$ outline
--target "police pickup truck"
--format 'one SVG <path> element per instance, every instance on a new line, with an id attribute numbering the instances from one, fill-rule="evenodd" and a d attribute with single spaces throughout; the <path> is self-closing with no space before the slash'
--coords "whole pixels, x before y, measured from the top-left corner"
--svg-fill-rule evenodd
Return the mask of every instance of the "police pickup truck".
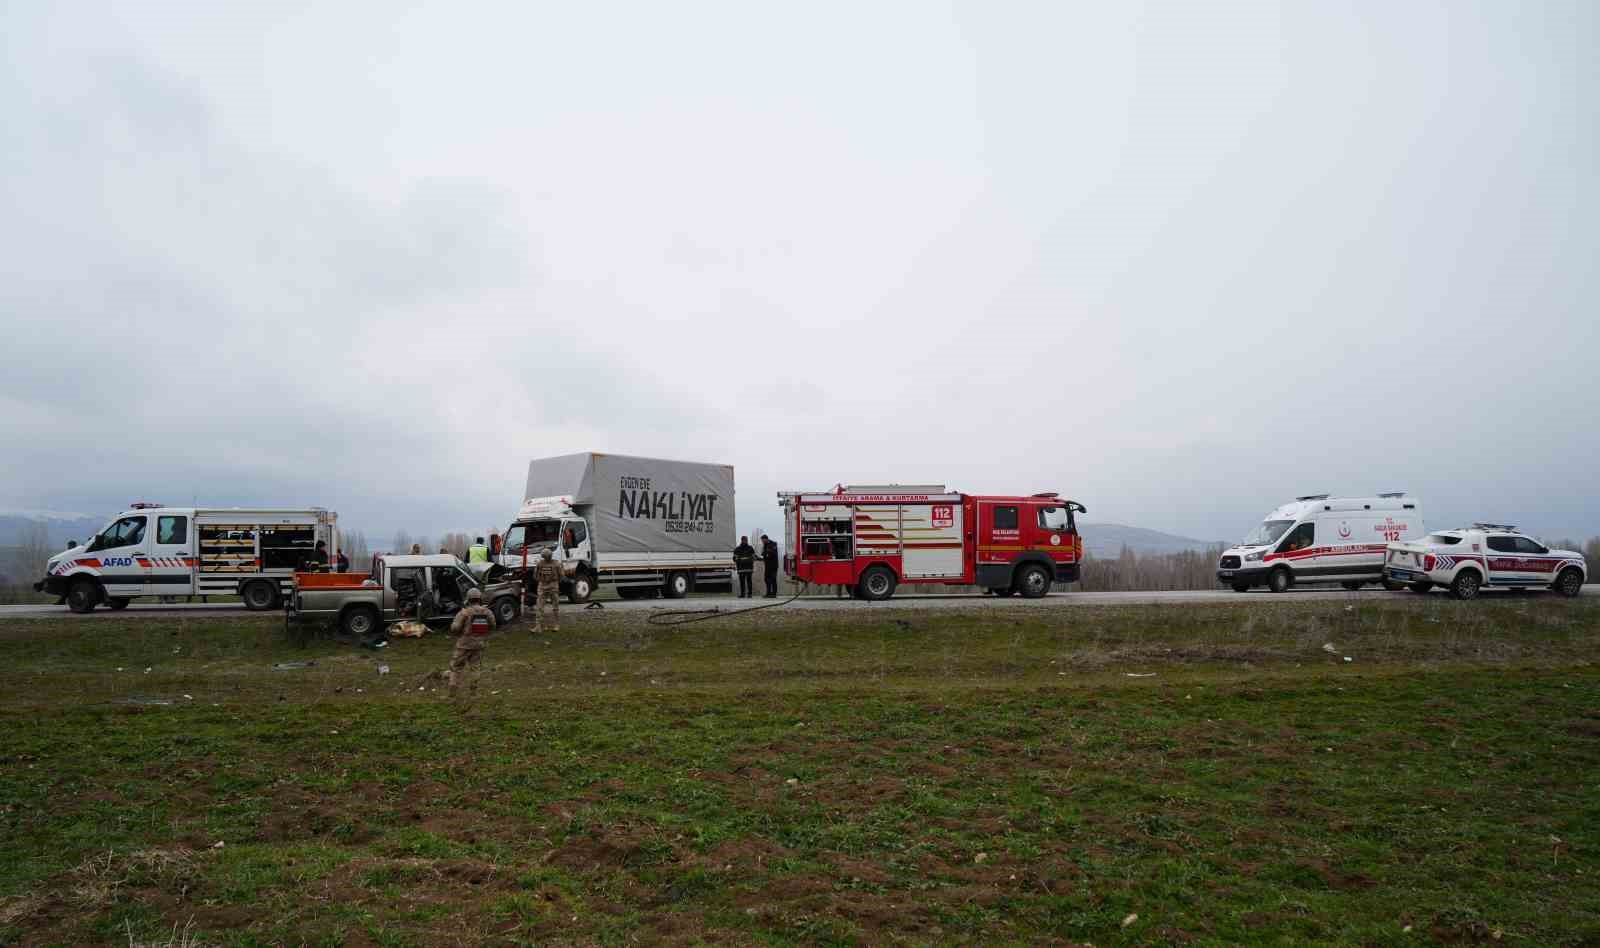
<path id="1" fill-rule="evenodd" d="M 451 554 L 378 556 L 374 558 L 370 574 L 296 573 L 293 593 L 286 600 L 287 619 L 292 623 L 335 623 L 346 635 L 366 639 L 391 623 L 409 618 L 431 625 L 448 623 L 466 602 L 468 589 L 479 588 L 485 605 L 492 610 L 500 627 L 515 621 L 521 610 L 522 584 L 494 565 L 477 574 Z"/>

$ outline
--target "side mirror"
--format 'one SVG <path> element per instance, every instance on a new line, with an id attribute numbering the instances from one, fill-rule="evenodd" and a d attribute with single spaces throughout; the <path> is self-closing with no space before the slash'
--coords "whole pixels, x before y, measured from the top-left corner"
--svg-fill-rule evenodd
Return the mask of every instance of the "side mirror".
<path id="1" fill-rule="evenodd" d="M 66 545 L 66 549 L 70 550 L 78 545 L 78 542 L 75 540 L 68 540 Z"/>

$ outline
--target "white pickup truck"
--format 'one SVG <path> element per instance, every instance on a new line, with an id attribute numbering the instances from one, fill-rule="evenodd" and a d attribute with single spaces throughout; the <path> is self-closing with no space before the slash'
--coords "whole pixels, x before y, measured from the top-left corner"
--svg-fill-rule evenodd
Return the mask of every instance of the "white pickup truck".
<path id="1" fill-rule="evenodd" d="M 1447 587 L 1457 599 L 1474 599 L 1484 587 L 1515 589 L 1547 586 L 1568 597 L 1578 596 L 1587 578 L 1587 562 L 1579 551 L 1553 550 L 1509 525 L 1478 523 L 1469 528 L 1437 531 L 1418 541 L 1388 544 L 1384 569 L 1386 580 L 1406 585 L 1415 592 L 1426 593 L 1435 586 Z"/>

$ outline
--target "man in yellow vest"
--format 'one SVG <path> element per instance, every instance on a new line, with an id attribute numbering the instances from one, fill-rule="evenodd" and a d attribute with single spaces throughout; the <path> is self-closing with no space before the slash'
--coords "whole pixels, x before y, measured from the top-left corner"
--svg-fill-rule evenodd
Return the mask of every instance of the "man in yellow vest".
<path id="1" fill-rule="evenodd" d="M 475 543 L 469 548 L 468 563 L 485 563 L 489 562 L 489 549 L 482 536 L 476 538 Z"/>

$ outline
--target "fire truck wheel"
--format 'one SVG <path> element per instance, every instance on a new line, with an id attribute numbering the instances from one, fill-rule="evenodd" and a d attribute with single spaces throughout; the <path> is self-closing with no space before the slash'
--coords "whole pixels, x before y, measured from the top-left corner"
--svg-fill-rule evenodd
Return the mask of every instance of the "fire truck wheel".
<path id="1" fill-rule="evenodd" d="M 1008 597 L 1014 594 L 1014 590 L 1009 587 L 995 587 L 988 590 L 990 593 L 998 597 Z"/>
<path id="2" fill-rule="evenodd" d="M 129 597 L 116 597 L 107 599 L 107 606 L 114 611 L 119 611 L 127 608 L 131 600 Z"/>
<path id="3" fill-rule="evenodd" d="M 1561 572 L 1554 587 L 1562 595 L 1568 597 L 1575 597 L 1580 594 L 1583 584 L 1583 577 L 1579 569 L 1575 567 L 1569 567 Z"/>
<path id="4" fill-rule="evenodd" d="M 860 598 L 872 601 L 883 601 L 892 597 L 895 591 L 897 580 L 892 570 L 884 566 L 878 565 L 869 568 L 862 574 L 858 587 Z"/>
<path id="5" fill-rule="evenodd" d="M 102 600 L 103 594 L 99 584 L 93 579 L 85 577 L 75 580 L 69 588 L 66 597 L 66 602 L 71 612 L 83 614 L 92 612 L 97 604 Z"/>
<path id="6" fill-rule="evenodd" d="M 665 598 L 674 599 L 684 598 L 690 590 L 690 583 L 689 576 L 683 572 L 673 572 L 668 575 L 662 589 L 662 594 Z"/>
<path id="7" fill-rule="evenodd" d="M 274 584 L 264 581 L 257 581 L 246 584 L 241 592 L 241 596 L 248 611 L 266 611 L 275 608 L 278 604 L 278 590 Z"/>
<path id="8" fill-rule="evenodd" d="M 1017 575 L 1016 582 L 1016 589 L 1023 598 L 1033 599 L 1042 598 L 1049 592 L 1050 578 L 1045 568 L 1033 563 L 1022 568 Z"/>
<path id="9" fill-rule="evenodd" d="M 1293 579 L 1288 569 L 1284 567 L 1278 567 L 1268 574 L 1267 585 L 1269 590 L 1274 593 L 1284 593 L 1293 585 Z"/>

